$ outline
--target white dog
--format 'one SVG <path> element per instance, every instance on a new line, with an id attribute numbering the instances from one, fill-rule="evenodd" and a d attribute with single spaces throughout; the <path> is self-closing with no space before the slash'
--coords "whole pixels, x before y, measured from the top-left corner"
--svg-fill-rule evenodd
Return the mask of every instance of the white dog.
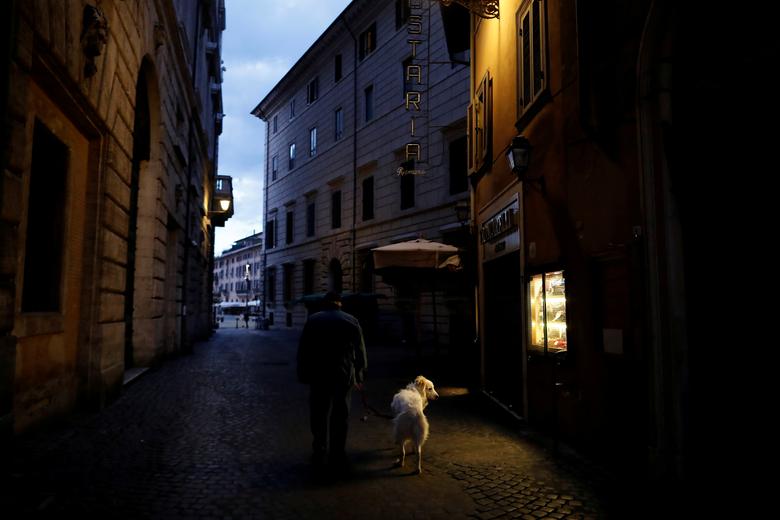
<path id="1" fill-rule="evenodd" d="M 422 447 L 429 435 L 429 424 L 423 411 L 429 400 L 433 400 L 439 397 L 434 388 L 433 382 L 419 375 L 413 382 L 409 384 L 394 395 L 391 406 L 394 416 L 394 435 L 395 441 L 401 448 L 400 458 L 396 461 L 396 465 L 404 466 L 406 452 L 405 448 L 406 442 L 411 442 L 417 454 L 417 474 L 421 473 L 421 455 Z"/>

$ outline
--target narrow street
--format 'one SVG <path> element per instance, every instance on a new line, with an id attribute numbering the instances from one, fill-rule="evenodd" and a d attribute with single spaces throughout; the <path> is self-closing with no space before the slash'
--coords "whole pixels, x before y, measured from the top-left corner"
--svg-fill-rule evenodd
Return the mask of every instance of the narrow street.
<path id="1" fill-rule="evenodd" d="M 207 342 L 196 344 L 193 355 L 172 359 L 148 371 L 125 387 L 122 397 L 99 413 L 77 413 L 65 422 L 15 440 L 3 465 L 0 508 L 5 518 L 72 515 L 109 518 L 585 518 L 611 517 L 605 492 L 613 486 L 605 474 L 569 455 L 551 456 L 549 443 L 539 442 L 491 410 L 484 399 L 434 380 L 442 397 L 426 409 L 432 431 L 424 452 L 422 475 L 412 475 L 412 462 L 404 469 L 392 467 L 397 452 L 390 438 L 391 422 L 386 418 L 366 413 L 359 393 L 354 392 L 348 448 L 355 470 L 348 478 L 316 479 L 309 464 L 310 444 L 306 387 L 295 381 L 297 333 L 236 328 L 226 323 Z M 369 378 L 366 385 L 366 402 L 386 414 L 394 391 L 417 375 L 414 357 L 396 347 L 369 347 Z"/>

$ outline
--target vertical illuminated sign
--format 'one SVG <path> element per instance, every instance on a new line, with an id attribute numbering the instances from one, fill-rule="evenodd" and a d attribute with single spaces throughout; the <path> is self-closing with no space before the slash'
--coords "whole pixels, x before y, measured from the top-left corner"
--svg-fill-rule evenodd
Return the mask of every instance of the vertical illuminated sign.
<path id="1" fill-rule="evenodd" d="M 410 140 L 404 147 L 404 162 L 397 170 L 397 175 L 414 175 L 425 174 L 424 170 L 416 168 L 417 164 L 423 160 L 423 149 L 417 134 L 417 123 L 423 112 L 423 88 L 424 84 L 423 77 L 424 69 L 418 58 L 418 46 L 424 43 L 423 36 L 423 0 L 407 0 L 410 14 L 407 19 L 407 32 L 409 36 L 407 40 L 411 50 L 411 58 L 405 67 L 404 74 L 404 80 L 410 87 L 405 94 L 405 108 L 410 116 Z"/>

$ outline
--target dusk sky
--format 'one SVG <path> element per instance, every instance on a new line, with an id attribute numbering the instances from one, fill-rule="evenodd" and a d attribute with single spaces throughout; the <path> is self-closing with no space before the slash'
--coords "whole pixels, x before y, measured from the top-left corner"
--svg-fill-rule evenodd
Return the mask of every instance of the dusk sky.
<path id="1" fill-rule="evenodd" d="M 342 11 L 349 4 L 349 0 L 226 0 L 226 29 L 223 35 L 222 59 L 224 67 L 223 99 L 225 116 L 219 144 L 219 174 L 232 176 L 236 211 L 223 228 L 216 228 L 215 255 L 219 255 L 236 241 L 262 229 L 262 198 L 264 166 L 265 123 L 249 113 L 253 109 Z"/>

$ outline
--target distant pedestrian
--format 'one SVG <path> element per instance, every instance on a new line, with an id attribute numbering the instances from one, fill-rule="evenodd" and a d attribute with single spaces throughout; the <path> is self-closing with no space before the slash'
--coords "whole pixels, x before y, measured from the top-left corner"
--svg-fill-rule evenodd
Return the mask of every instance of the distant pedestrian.
<path id="1" fill-rule="evenodd" d="M 244 320 L 245 324 L 245 327 L 248 328 L 249 318 L 249 313 L 245 312 L 243 315 Z"/>
<path id="2" fill-rule="evenodd" d="M 338 469 L 346 469 L 347 460 L 345 451 L 352 386 L 360 388 L 364 380 L 367 362 L 364 340 L 359 322 L 355 317 L 341 310 L 341 295 L 329 291 L 324 298 L 322 311 L 312 314 L 306 322 L 300 339 L 297 357 L 297 372 L 299 381 L 310 385 L 310 419 L 313 438 L 313 461 L 317 466 L 329 462 Z"/>

